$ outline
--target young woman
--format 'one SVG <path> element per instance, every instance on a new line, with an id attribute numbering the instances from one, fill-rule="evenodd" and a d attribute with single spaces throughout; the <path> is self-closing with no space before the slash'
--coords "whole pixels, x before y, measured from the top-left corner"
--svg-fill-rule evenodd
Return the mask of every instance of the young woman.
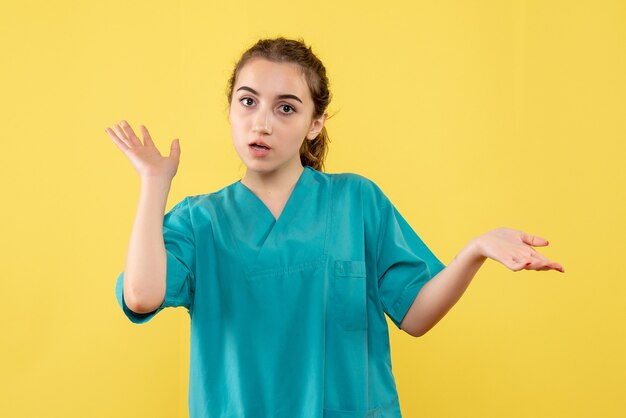
<path id="1" fill-rule="evenodd" d="M 391 365 L 386 313 L 396 326 L 413 336 L 421 336 L 435 325 L 457 302 L 484 261 L 489 257 L 514 270 L 563 270 L 562 266 L 543 257 L 533 247 L 549 245 L 545 239 L 507 228 L 499 228 L 472 239 L 446 267 L 431 252 L 374 182 L 356 174 L 329 174 L 322 172 L 328 141 L 325 124 L 330 96 L 324 65 L 302 41 L 279 38 L 261 40 L 244 53 L 233 72 L 228 88 L 229 116 L 234 146 L 246 169 L 244 177 L 216 192 L 186 197 L 164 215 L 169 188 L 178 168 L 180 148 L 178 139 L 172 142 L 169 157 L 161 156 L 144 125 L 140 127 L 143 143 L 125 121 L 105 131 L 133 164 L 142 181 L 138 210 L 130 240 L 125 269 L 118 277 L 116 292 L 120 306 L 131 321 L 143 324 L 165 307 L 185 306 L 191 317 L 190 417 L 296 418 L 401 417 L 400 407 Z"/>

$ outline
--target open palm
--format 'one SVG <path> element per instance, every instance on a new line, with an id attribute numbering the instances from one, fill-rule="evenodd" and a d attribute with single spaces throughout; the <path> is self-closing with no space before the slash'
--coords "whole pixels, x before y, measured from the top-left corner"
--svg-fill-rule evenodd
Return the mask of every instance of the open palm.
<path id="1" fill-rule="evenodd" d="M 564 270 L 561 264 L 550 260 L 535 250 L 533 247 L 543 247 L 549 244 L 546 239 L 528 234 L 522 231 L 509 228 L 497 228 L 483 235 L 478 238 L 483 255 L 499 262 L 515 272 L 523 269 L 530 270 L 557 270 L 564 273 Z"/>
<path id="2" fill-rule="evenodd" d="M 178 138 L 172 141 L 170 151 L 170 155 L 166 157 L 162 156 L 156 147 L 146 127 L 140 124 L 140 128 L 143 138 L 143 144 L 131 127 L 126 121 L 122 120 L 121 127 L 116 124 L 113 128 L 106 128 L 105 130 L 117 146 L 129 159 L 138 173 L 142 178 L 155 177 L 170 180 L 175 176 L 178 168 L 180 156 L 180 147 Z"/>

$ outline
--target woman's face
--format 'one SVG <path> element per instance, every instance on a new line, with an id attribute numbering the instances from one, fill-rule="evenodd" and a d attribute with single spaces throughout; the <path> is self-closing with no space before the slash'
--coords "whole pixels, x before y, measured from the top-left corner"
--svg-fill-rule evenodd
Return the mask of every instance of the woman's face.
<path id="1" fill-rule="evenodd" d="M 261 173 L 268 173 L 283 169 L 290 170 L 302 165 L 300 161 L 299 150 L 305 139 L 314 139 L 322 129 L 326 114 L 313 120 L 314 105 L 304 75 L 296 64 L 272 62 L 264 59 L 253 59 L 245 64 L 238 74 L 233 90 L 229 112 L 229 118 L 234 146 L 239 156 L 248 169 Z"/>

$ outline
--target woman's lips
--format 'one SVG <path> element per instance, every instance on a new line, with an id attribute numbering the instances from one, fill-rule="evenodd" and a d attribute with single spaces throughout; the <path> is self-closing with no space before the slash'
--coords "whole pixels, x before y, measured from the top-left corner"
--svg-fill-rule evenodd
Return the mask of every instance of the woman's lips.
<path id="1" fill-rule="evenodd" d="M 268 144 L 261 140 L 255 140 L 248 144 L 251 145 L 259 145 L 266 148 L 271 148 Z"/>
<path id="2" fill-rule="evenodd" d="M 270 152 L 271 148 L 270 148 L 266 146 L 262 145 L 264 143 L 254 143 L 249 145 L 249 149 L 251 154 L 255 157 L 263 157 L 267 156 Z"/>

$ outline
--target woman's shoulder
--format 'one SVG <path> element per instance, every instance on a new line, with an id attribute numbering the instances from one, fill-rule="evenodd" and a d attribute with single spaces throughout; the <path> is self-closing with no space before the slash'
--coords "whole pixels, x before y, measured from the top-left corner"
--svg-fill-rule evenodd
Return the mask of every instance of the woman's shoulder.
<path id="1" fill-rule="evenodd" d="M 331 173 L 326 175 L 331 177 L 334 184 L 340 187 L 358 187 L 373 192 L 380 192 L 381 190 L 377 184 L 371 179 L 361 174 L 352 172 L 342 172 L 338 173 Z"/>
<path id="2" fill-rule="evenodd" d="M 353 195 L 357 193 L 363 198 L 368 198 L 377 201 L 387 199 L 380 187 L 371 179 L 361 174 L 352 172 L 327 173 L 317 172 L 320 175 L 325 177 L 330 182 L 332 182 L 333 194 L 338 195 Z"/>
<path id="3" fill-rule="evenodd" d="M 190 210 L 200 207 L 204 208 L 223 204 L 225 200 L 228 200 L 229 195 L 232 195 L 237 182 L 234 182 L 215 191 L 197 194 L 187 195 L 172 208 L 172 210 L 180 210 L 180 208 L 187 208 Z"/>

